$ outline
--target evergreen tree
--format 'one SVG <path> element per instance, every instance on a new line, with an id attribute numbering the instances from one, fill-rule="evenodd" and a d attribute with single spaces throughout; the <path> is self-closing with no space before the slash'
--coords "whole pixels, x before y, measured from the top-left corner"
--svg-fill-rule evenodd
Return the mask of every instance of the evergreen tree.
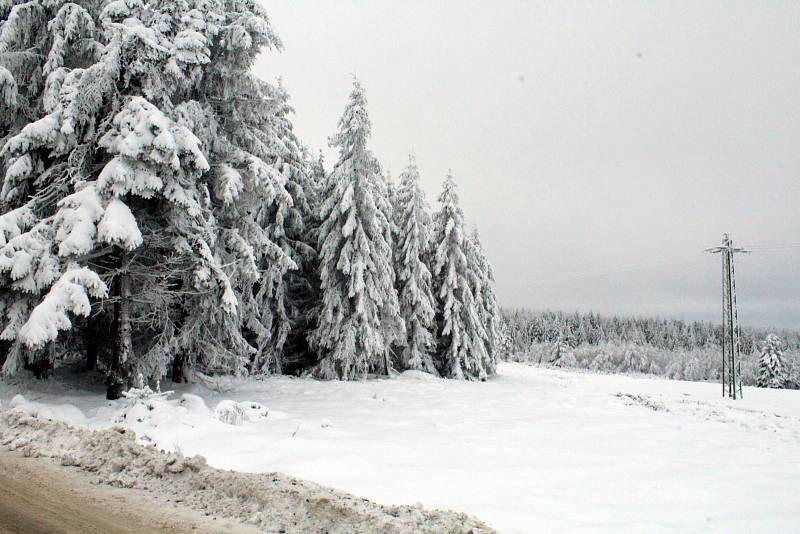
<path id="1" fill-rule="evenodd" d="M 400 176 L 400 182 L 396 192 L 395 205 L 396 224 L 398 235 L 395 251 L 395 263 L 400 309 L 400 313 L 406 328 L 406 341 L 400 352 L 400 368 L 405 369 L 416 369 L 438 374 L 432 359 L 435 348 L 433 333 L 435 326 L 435 304 L 432 292 L 431 274 L 428 264 L 432 221 L 419 182 L 419 172 L 414 158 L 409 156 L 409 164 Z"/>
<path id="2" fill-rule="evenodd" d="M 315 279 L 316 257 L 316 213 L 318 209 L 315 186 L 310 175 L 306 153 L 293 131 L 293 127 L 287 116 L 293 111 L 288 102 L 288 94 L 280 82 L 270 96 L 273 112 L 271 122 L 268 129 L 272 164 L 285 180 L 285 188 L 291 198 L 291 202 L 272 203 L 266 218 L 269 237 L 292 262 L 294 268 L 287 270 L 269 270 L 273 259 L 268 257 L 263 260 L 263 270 L 273 273 L 260 282 L 260 288 L 268 288 L 265 301 L 271 308 L 270 330 L 260 337 L 259 351 L 254 359 L 253 368 L 262 371 L 271 370 L 283 372 L 285 359 L 291 360 L 297 352 L 307 352 L 304 346 L 298 346 L 297 341 L 305 339 L 308 333 L 308 316 L 314 300 L 318 298 Z"/>
<path id="3" fill-rule="evenodd" d="M 286 227 L 285 235 L 278 237 L 283 249 L 294 261 L 297 267 L 284 275 L 282 296 L 275 302 L 283 308 L 278 310 L 284 336 L 278 335 L 274 343 L 276 370 L 288 374 L 294 374 L 316 363 L 316 356 L 309 346 L 308 337 L 313 328 L 320 298 L 319 267 L 317 244 L 319 231 L 320 189 L 325 180 L 324 166 L 321 153 L 316 160 L 310 160 L 307 151 L 302 149 L 303 160 L 302 165 L 303 171 L 294 173 L 296 180 L 288 183 L 287 188 L 293 199 L 293 205 L 283 220 Z"/>
<path id="4" fill-rule="evenodd" d="M 3 105 L 14 107 L 14 118 L 1 124 L 7 139 L 1 152 L 4 175 L 0 221 L 0 284 L 2 288 L 3 338 L 13 344 L 3 370 L 8 374 L 37 361 L 52 361 L 54 349 L 70 349 L 55 337 L 72 326 L 66 313 L 89 315 L 89 303 L 96 311 L 84 326 L 85 350 L 93 353 L 93 321 L 115 332 L 107 364 L 110 396 L 118 395 L 128 375 L 163 376 L 171 360 L 174 378 L 187 363 L 211 371 L 239 372 L 262 352 L 272 350 L 285 339 L 279 297 L 285 273 L 297 267 L 298 252 L 284 225 L 293 216 L 289 211 L 301 197 L 303 157 L 298 155 L 286 118 L 286 94 L 249 73 L 260 50 L 281 48 L 262 7 L 253 0 L 188 0 L 184 2 L 119 0 L 110 2 L 46 3 L 32 2 L 0 8 L 0 56 Z"/>
<path id="5" fill-rule="evenodd" d="M 471 274 L 471 285 L 476 302 L 481 323 L 485 332 L 486 358 L 483 365 L 488 375 L 495 375 L 498 355 L 502 341 L 501 337 L 501 317 L 494 290 L 494 279 L 492 267 L 484 253 L 476 227 L 467 241 L 467 266 Z"/>
<path id="6" fill-rule="evenodd" d="M 552 346 L 549 363 L 558 367 L 571 367 L 575 366 L 576 362 L 573 350 L 569 343 L 563 338 L 559 338 Z"/>
<path id="7" fill-rule="evenodd" d="M 775 335 L 771 334 L 766 337 L 758 362 L 758 370 L 757 383 L 758 387 L 773 388 L 784 388 L 787 382 L 787 378 L 783 360 L 783 345 L 780 339 Z"/>
<path id="8" fill-rule="evenodd" d="M 463 212 L 459 206 L 455 183 L 451 174 L 447 175 L 439 199 L 441 206 L 434 218 L 435 252 L 434 285 L 437 304 L 438 343 L 437 366 L 443 376 L 459 379 L 485 379 L 489 374 L 485 364 L 490 358 L 487 352 L 486 343 L 487 334 L 481 320 L 479 306 L 473 291 L 475 279 L 467 258 L 468 239 L 465 233 Z"/>
<path id="9" fill-rule="evenodd" d="M 385 207 L 388 202 L 379 163 L 367 146 L 371 131 L 364 92 L 358 80 L 354 81 L 349 101 L 339 122 L 339 132 L 331 138 L 331 145 L 339 148 L 339 159 L 329 178 L 321 208 L 322 221 L 319 234 L 320 270 L 322 301 L 317 327 L 311 334 L 311 345 L 319 351 L 321 358 L 315 372 L 320 377 L 349 379 L 364 375 L 371 370 L 390 371 L 389 357 L 391 344 L 403 336 L 403 326 L 400 321 L 392 262 L 391 225 Z"/>

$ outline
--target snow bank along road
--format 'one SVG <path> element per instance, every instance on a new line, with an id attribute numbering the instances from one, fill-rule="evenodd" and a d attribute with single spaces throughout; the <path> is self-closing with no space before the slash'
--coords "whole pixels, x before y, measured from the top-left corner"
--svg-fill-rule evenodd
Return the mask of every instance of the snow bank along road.
<path id="1" fill-rule="evenodd" d="M 166 401 L 150 401 L 150 407 L 105 402 L 100 394 L 75 388 L 68 380 L 46 390 L 33 381 L 7 385 L 0 395 L 5 406 L 17 392 L 37 401 L 26 409 L 91 427 L 108 427 L 117 422 L 134 429 L 140 443 L 205 456 L 212 467 L 255 473 L 282 472 L 330 486 L 385 504 L 413 504 L 474 514 L 502 532 L 796 532 L 800 519 L 800 391 L 744 389 L 744 401 L 722 400 L 718 384 L 592 374 L 501 364 L 498 378 L 485 383 L 459 383 L 409 371 L 396 379 L 348 383 L 277 377 L 261 381 L 218 381 L 213 389 L 198 385 L 182 387 Z M 238 405 L 243 415 L 236 426 L 218 421 L 213 409 Z"/>
<path id="2" fill-rule="evenodd" d="M 134 432 L 118 427 L 111 430 L 92 430 L 69 427 L 63 423 L 30 416 L 17 401 L 17 408 L 0 415 L 0 445 L 30 457 L 58 458 L 62 466 L 74 466 L 80 471 L 94 474 L 99 482 L 118 487 L 144 490 L 157 507 L 127 526 L 112 527 L 125 516 L 134 517 L 141 504 L 130 509 L 118 504 L 105 512 L 101 506 L 91 504 L 82 510 L 77 492 L 51 472 L 36 472 L 32 480 L 21 480 L 11 475 L 0 476 L 0 483 L 10 482 L 10 487 L 0 492 L 0 523 L 17 532 L 132 532 L 191 532 L 194 525 L 168 521 L 164 503 L 180 503 L 184 516 L 193 510 L 235 521 L 236 532 L 244 531 L 242 522 L 258 527 L 258 532 L 303 533 L 400 533 L 409 532 L 432 533 L 444 532 L 477 534 L 494 532 L 481 522 L 463 514 L 425 510 L 418 506 L 382 506 L 345 493 L 279 474 L 249 474 L 222 471 L 209 467 L 201 456 L 187 458 L 179 453 L 166 453 L 135 443 Z M 207 520 L 197 527 L 204 532 L 225 532 L 226 528 L 213 525 Z M 8 490 L 17 487 L 19 495 L 7 495 Z M 62 515 L 65 524 L 54 529 Z M 42 405 L 26 405 L 38 411 Z M 130 495 L 128 504 L 136 501 Z"/>

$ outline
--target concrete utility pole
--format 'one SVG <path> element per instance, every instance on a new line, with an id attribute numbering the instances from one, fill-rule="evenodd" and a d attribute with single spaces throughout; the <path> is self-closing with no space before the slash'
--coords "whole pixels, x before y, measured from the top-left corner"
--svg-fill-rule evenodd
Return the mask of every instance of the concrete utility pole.
<path id="1" fill-rule="evenodd" d="M 733 259 L 734 253 L 750 253 L 746 250 L 741 248 L 734 248 L 733 242 L 728 234 L 723 234 L 723 241 L 722 246 L 705 249 L 711 253 L 722 253 L 722 281 L 723 291 L 722 352 L 723 356 L 722 369 L 722 389 L 723 397 L 728 396 L 733 399 L 742 398 L 741 368 L 740 361 L 740 331 L 738 320 L 735 285 L 734 263 Z"/>

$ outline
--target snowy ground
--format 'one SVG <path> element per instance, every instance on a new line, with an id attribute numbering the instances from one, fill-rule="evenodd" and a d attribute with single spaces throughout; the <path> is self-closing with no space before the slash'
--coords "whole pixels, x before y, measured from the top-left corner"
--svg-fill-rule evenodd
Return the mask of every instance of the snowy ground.
<path id="1" fill-rule="evenodd" d="M 344 490 L 387 504 L 415 503 L 466 512 L 505 532 L 558 531 L 580 532 L 663 531 L 700 532 L 795 531 L 800 523 L 800 391 L 745 389 L 743 401 L 722 400 L 720 385 L 622 376 L 596 375 L 502 363 L 499 378 L 486 383 L 467 383 L 434 379 L 419 373 L 407 373 L 396 379 L 349 383 L 277 377 L 262 381 L 224 381 L 217 392 L 200 385 L 180 387 L 170 403 L 152 403 L 152 410 L 104 401 L 97 392 L 83 391 L 64 379 L 48 393 L 36 382 L 0 385 L 0 401 L 7 407 L 14 394 L 23 393 L 43 415 L 94 427 L 109 426 L 123 414 L 142 442 L 205 456 L 211 466 L 250 472 L 280 471 Z M 213 410 L 221 400 L 243 401 L 250 420 L 236 427 L 214 419 Z"/>

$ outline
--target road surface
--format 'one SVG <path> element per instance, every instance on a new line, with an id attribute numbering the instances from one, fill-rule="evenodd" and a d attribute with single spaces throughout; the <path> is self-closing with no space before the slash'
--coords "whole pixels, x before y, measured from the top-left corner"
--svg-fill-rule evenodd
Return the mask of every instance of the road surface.
<path id="1" fill-rule="evenodd" d="M 140 534 L 153 532 L 176 533 L 248 533 L 256 530 L 243 526 L 238 526 L 227 520 L 214 519 L 175 503 L 157 501 L 140 490 L 122 489 L 101 485 L 93 485 L 89 475 L 56 465 L 52 460 L 41 458 L 26 458 L 17 453 L 0 451 L 0 534 L 35 534 L 39 533 L 58 534 Z"/>

